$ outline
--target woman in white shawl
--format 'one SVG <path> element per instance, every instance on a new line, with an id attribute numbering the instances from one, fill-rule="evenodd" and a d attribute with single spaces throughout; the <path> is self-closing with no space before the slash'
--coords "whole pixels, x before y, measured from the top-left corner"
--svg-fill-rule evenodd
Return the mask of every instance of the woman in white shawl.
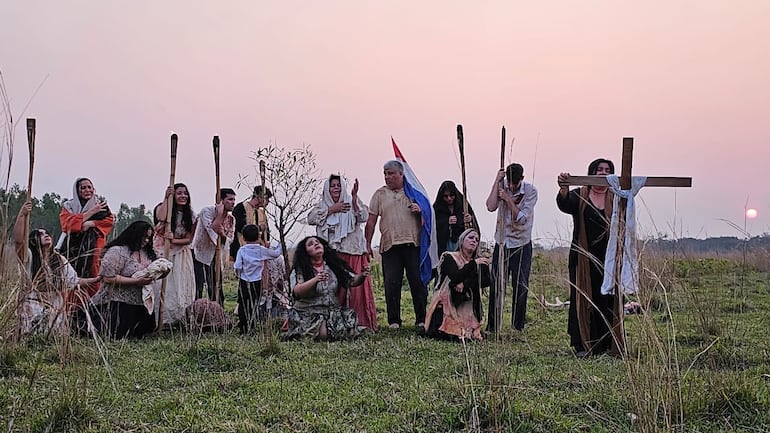
<path id="1" fill-rule="evenodd" d="M 352 190 L 348 193 L 344 180 L 338 175 L 333 174 L 325 181 L 322 200 L 309 212 L 307 219 L 308 224 L 316 226 L 317 236 L 326 240 L 333 249 L 337 251 L 338 256 L 349 265 L 355 274 L 362 273 L 369 265 L 365 238 L 361 225 L 367 221 L 369 214 L 368 208 L 358 197 L 359 182 L 355 179 Z M 376 310 L 370 277 L 366 276 L 363 285 L 346 290 L 341 289 L 338 294 L 340 305 L 353 309 L 357 314 L 359 325 L 373 330 L 377 329 Z"/>
<path id="2" fill-rule="evenodd" d="M 83 278 L 93 278 L 99 275 L 101 252 L 106 242 L 106 238 L 113 227 L 115 219 L 106 203 L 97 199 L 93 185 L 90 179 L 84 178 L 78 178 L 73 185 L 73 198 L 64 202 L 60 214 L 60 219 L 62 234 L 66 236 L 57 244 L 57 248 L 70 262 L 79 276 Z M 85 287 L 84 293 L 75 293 L 75 305 L 82 305 L 100 289 L 97 283 Z"/>

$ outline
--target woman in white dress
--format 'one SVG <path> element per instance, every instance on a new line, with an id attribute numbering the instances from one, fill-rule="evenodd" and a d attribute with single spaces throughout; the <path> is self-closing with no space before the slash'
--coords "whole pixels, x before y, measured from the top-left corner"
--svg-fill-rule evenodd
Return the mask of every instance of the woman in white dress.
<path id="1" fill-rule="evenodd" d="M 171 224 L 171 231 L 166 233 L 167 201 L 160 202 L 154 209 L 155 234 L 154 248 L 158 257 L 163 257 L 169 260 L 174 264 L 172 270 L 166 279 L 166 289 L 162 316 L 164 325 L 177 323 L 185 318 L 185 310 L 195 301 L 195 282 L 191 244 L 195 230 L 194 223 L 196 216 L 191 206 L 189 191 L 184 183 L 176 183 L 173 188 L 166 189 L 166 199 L 173 194 L 173 202 Z M 164 257 L 165 242 L 168 238 L 170 242 L 170 248 L 169 257 Z"/>

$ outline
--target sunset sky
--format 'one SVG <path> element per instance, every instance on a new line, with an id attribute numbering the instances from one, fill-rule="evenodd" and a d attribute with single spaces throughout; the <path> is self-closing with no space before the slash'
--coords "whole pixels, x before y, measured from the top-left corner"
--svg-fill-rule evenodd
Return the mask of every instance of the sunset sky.
<path id="1" fill-rule="evenodd" d="M 589 162 L 598 156 L 614 159 L 619 169 L 622 137 L 635 136 L 634 172 L 650 176 L 693 176 L 693 189 L 648 188 L 641 191 L 638 212 L 641 234 L 675 237 L 743 236 L 735 225 L 754 235 L 770 232 L 770 194 L 764 174 L 770 161 L 770 29 L 770 2 L 760 1 L 589 1 L 227 1 L 1 1 L 0 5 L 0 66 L 17 124 L 11 183 L 27 184 L 27 156 L 23 117 L 37 117 L 38 127 L 34 195 L 52 191 L 69 198 L 75 177 L 88 176 L 115 211 L 120 203 L 153 205 L 161 199 L 168 179 L 168 136 L 173 129 L 181 137 L 176 179 L 189 185 L 195 210 L 214 201 L 212 135 L 222 137 L 222 186 L 234 185 L 240 174 L 254 174 L 250 151 L 273 142 L 285 147 L 312 146 L 323 174 L 338 172 L 360 180 L 364 202 L 383 183 L 382 164 L 393 157 L 390 141 L 392 135 L 433 199 L 443 179 L 461 183 L 455 129 L 460 122 L 465 130 L 468 194 L 481 222 L 484 239 L 490 239 L 496 218 L 483 207 L 499 164 L 500 128 L 504 124 L 515 141 L 507 162 L 520 161 L 541 195 L 535 214 L 535 241 L 545 245 L 567 242 L 571 233 L 571 219 L 555 208 L 556 176 L 561 171 L 584 175 Z M 745 207 L 757 209 L 757 217 L 744 222 Z M 239 200 L 250 193 L 242 187 Z"/>

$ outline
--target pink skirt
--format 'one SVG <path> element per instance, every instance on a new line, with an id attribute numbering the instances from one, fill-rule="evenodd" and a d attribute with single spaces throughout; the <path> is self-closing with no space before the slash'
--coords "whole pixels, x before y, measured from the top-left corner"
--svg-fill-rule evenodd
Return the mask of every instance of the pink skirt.
<path id="1" fill-rule="evenodd" d="M 376 331 L 378 327 L 376 310 L 370 275 L 367 276 L 361 286 L 353 287 L 348 291 L 341 288 L 338 293 L 338 298 L 340 305 L 348 307 L 356 312 L 359 325 Z M 365 255 L 353 255 L 337 252 L 338 256 L 349 265 L 355 274 L 361 273 L 364 266 L 369 266 L 368 257 Z"/>

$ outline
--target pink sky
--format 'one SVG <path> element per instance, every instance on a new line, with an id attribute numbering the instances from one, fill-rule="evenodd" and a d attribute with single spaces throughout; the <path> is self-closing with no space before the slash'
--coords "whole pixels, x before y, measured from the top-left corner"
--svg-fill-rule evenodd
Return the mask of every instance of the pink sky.
<path id="1" fill-rule="evenodd" d="M 181 136 L 176 179 L 189 184 L 195 209 L 211 203 L 214 193 L 211 136 L 222 137 L 222 185 L 234 185 L 238 173 L 254 173 L 249 151 L 273 141 L 288 148 L 310 143 L 324 174 L 338 171 L 360 180 L 364 202 L 382 183 L 382 164 L 392 157 L 391 134 L 432 196 L 444 178 L 461 184 L 454 128 L 464 124 L 469 196 L 480 218 L 485 239 L 491 236 L 496 216 L 483 208 L 499 161 L 500 125 L 516 140 L 510 159 L 524 164 L 526 177 L 540 189 L 535 226 L 536 242 L 547 245 L 569 240 L 572 220 L 555 208 L 556 176 L 561 170 L 583 175 L 590 160 L 602 156 L 620 162 L 622 136 L 635 136 L 634 172 L 640 175 L 693 176 L 693 189 L 644 189 L 638 209 L 641 234 L 700 237 L 741 234 L 723 219 L 743 227 L 745 203 L 760 213 L 746 225 L 752 236 L 770 231 L 770 193 L 761 176 L 770 160 L 770 106 L 770 32 L 765 22 L 770 13 L 770 2 L 631 2 L 395 1 L 261 2 L 147 1 L 32 1 L 0 3 L 0 65 L 19 125 L 12 182 L 26 184 L 26 143 L 22 117 L 38 118 L 35 194 L 52 191 L 69 198 L 74 178 L 88 175 L 115 210 L 120 203 L 153 205 L 160 200 L 168 178 L 168 139 L 171 129 Z M 26 114 L 20 112 L 44 79 Z"/>

